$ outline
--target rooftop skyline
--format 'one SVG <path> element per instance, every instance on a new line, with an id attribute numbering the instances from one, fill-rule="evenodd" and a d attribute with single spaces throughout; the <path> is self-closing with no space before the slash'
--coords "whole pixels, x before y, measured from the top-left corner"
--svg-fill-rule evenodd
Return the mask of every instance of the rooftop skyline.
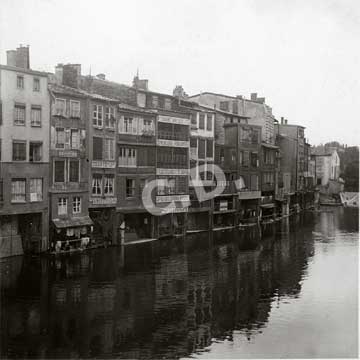
<path id="1" fill-rule="evenodd" d="M 139 0 L 128 2 L 109 1 L 101 2 L 80 0 L 75 2 L 48 0 L 3 0 L 0 15 L 0 64 L 6 64 L 6 50 L 17 48 L 21 44 L 30 44 L 30 65 L 32 69 L 53 72 L 57 63 L 82 63 L 82 74 L 106 73 L 106 79 L 130 85 L 138 68 L 141 78 L 149 79 L 149 90 L 172 94 L 175 85 L 182 85 L 187 94 L 192 95 L 205 91 L 250 98 L 250 93 L 257 92 L 260 97 L 265 97 L 276 118 L 284 117 L 292 124 L 306 126 L 306 136 L 313 145 L 334 140 L 351 145 L 358 145 L 359 129 L 356 111 L 360 89 L 358 77 L 360 50 L 358 45 L 360 8 L 358 1 L 292 1 L 278 0 L 271 3 L 259 0 L 229 1 L 223 2 L 208 1 L 204 3 L 187 0 L 171 5 L 167 1 L 160 0 L 155 3 Z"/>

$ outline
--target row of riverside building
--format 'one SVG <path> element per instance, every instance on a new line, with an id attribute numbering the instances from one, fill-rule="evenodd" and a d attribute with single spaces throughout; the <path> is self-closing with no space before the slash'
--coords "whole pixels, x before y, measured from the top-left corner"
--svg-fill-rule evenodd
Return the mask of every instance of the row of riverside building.
<path id="1" fill-rule="evenodd" d="M 82 76 L 80 64 L 57 64 L 54 74 L 30 69 L 29 47 L 21 46 L 15 50 L 7 51 L 7 65 L 0 65 L 0 253 L 2 257 L 27 253 L 51 252 L 161 238 L 168 236 L 182 236 L 187 233 L 250 226 L 261 223 L 270 223 L 299 210 L 312 206 L 314 202 L 315 166 L 310 157 L 310 146 L 305 139 L 303 126 L 290 124 L 284 119 L 277 121 L 263 99 L 252 93 L 250 100 L 240 96 L 235 97 L 209 92 L 188 96 L 181 86 L 176 86 L 172 95 L 155 92 L 148 89 L 148 81 L 135 76 L 131 86 L 107 80 L 104 74 Z M 198 186 L 210 192 L 217 185 L 212 171 L 214 163 L 222 169 L 226 178 L 225 190 L 213 199 L 200 202 L 196 195 Z M 142 199 L 142 191 L 148 182 L 156 179 L 157 186 L 152 195 L 155 206 L 171 208 L 160 216 L 153 215 L 145 209 Z M 190 170 L 197 166 L 205 170 L 190 178 Z"/>

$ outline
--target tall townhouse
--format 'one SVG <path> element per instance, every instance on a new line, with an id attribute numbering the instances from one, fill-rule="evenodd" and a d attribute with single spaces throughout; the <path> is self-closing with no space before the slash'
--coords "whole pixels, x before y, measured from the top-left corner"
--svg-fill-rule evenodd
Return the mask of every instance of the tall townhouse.
<path id="1" fill-rule="evenodd" d="M 262 192 L 260 191 L 262 171 L 260 167 L 261 149 L 262 151 L 261 138 L 261 127 L 256 125 L 249 125 L 233 118 L 233 121 L 224 125 L 225 135 L 225 144 L 233 149 L 233 154 L 236 172 L 236 176 L 234 181 L 237 194 L 237 208 L 238 212 L 237 216 L 236 225 L 245 226 L 249 226 L 258 222 L 261 214 L 261 202 Z M 226 157 L 225 153 L 224 156 L 220 156 L 220 160 Z"/>
<path id="2" fill-rule="evenodd" d="M 117 109 L 118 101 L 96 94 L 91 93 L 90 95 L 88 110 L 90 115 L 87 130 L 88 137 L 87 141 L 88 151 L 88 158 L 90 166 L 89 183 L 90 198 L 89 199 L 89 213 L 90 217 L 94 223 L 93 234 L 93 238 L 96 243 L 106 242 L 115 244 L 118 240 L 117 235 L 116 206 L 117 206 L 116 172 L 116 127 Z"/>
<path id="3" fill-rule="evenodd" d="M 0 65 L 0 250 L 1 257 L 29 253 L 37 253 L 48 250 L 48 219 L 49 215 L 48 204 L 49 140 L 49 102 L 47 73 L 30 70 L 29 48 L 21 46 L 18 49 L 7 51 L 7 65 Z"/>
<path id="4" fill-rule="evenodd" d="M 88 116 L 87 102 L 88 98 L 87 94 L 70 87 L 54 83 L 49 85 L 50 100 L 51 104 L 50 135 L 49 198 L 51 250 L 63 250 L 67 247 L 74 248 L 81 246 L 81 238 L 91 238 L 93 223 L 89 216 L 88 206 L 89 202 L 89 164 L 87 160 L 86 131 Z"/>
<path id="5" fill-rule="evenodd" d="M 137 106 L 142 107 L 156 111 L 156 177 L 157 185 L 155 202 L 156 208 L 162 208 L 163 213 L 155 218 L 157 232 L 156 237 L 184 235 L 186 231 L 186 223 L 189 201 L 189 160 L 190 138 L 190 111 L 180 106 L 178 99 L 170 95 L 153 92 L 147 89 L 147 83 L 135 76 L 134 83 L 134 87 L 137 92 Z"/>
<path id="6" fill-rule="evenodd" d="M 284 194 L 290 197 L 289 205 L 291 211 L 297 210 L 298 206 L 304 206 L 305 202 L 305 196 L 313 197 L 313 192 L 311 188 L 307 189 L 305 185 L 305 176 L 309 175 L 306 167 L 308 162 L 308 153 L 304 133 L 305 127 L 298 125 L 288 124 L 287 120 L 281 117 L 281 122 L 276 125 L 277 142 L 281 152 L 280 171 L 279 177 L 281 182 L 283 183 Z M 311 195 L 305 195 L 307 191 Z"/>
<path id="7" fill-rule="evenodd" d="M 251 186 L 251 174 L 247 171 L 251 168 L 257 173 L 259 164 L 258 163 L 261 129 L 257 127 L 253 128 L 248 125 L 248 118 L 240 115 L 221 110 L 215 109 L 215 163 L 223 170 L 226 180 L 224 191 L 214 199 L 213 222 L 214 230 L 234 227 L 250 217 L 255 219 L 258 215 L 258 200 L 260 196 L 258 192 L 259 180 L 253 177 Z M 255 199 L 255 212 L 249 209 L 253 207 L 249 201 L 243 202 L 243 200 L 252 200 Z M 240 190 L 244 191 L 246 190 L 255 190 L 246 195 L 245 193 L 239 194 Z M 246 136 L 244 130 L 243 129 L 250 130 Z M 244 140 L 248 135 L 250 141 Z M 239 205 L 244 206 L 246 209 L 239 208 Z M 253 136 L 254 140 L 250 140 Z"/>
<path id="8" fill-rule="evenodd" d="M 121 103 L 119 106 L 119 115 L 117 133 L 117 152 L 118 156 L 117 169 L 117 211 L 119 219 L 119 225 L 123 224 L 124 230 L 124 242 L 130 241 L 154 238 L 155 234 L 155 217 L 147 211 L 142 202 L 142 194 L 147 183 L 148 183 L 156 178 L 156 113 L 150 110 L 136 106 Z"/>
<path id="9" fill-rule="evenodd" d="M 215 132 L 214 128 L 215 112 L 205 107 L 202 107 L 195 103 L 184 100 L 181 100 L 181 105 L 190 110 L 191 110 L 190 139 L 190 167 L 192 174 L 189 185 L 190 203 L 188 211 L 187 233 L 196 232 L 203 230 L 210 230 L 212 227 L 212 199 L 201 199 L 203 191 L 209 192 L 213 190 L 214 184 L 213 168 L 215 156 L 215 145 L 214 140 Z"/>
<path id="10" fill-rule="evenodd" d="M 282 210 L 282 205 L 285 200 L 282 193 L 279 189 L 278 178 L 279 166 L 278 168 L 279 147 L 275 145 L 263 142 L 261 144 L 260 164 L 261 172 L 261 193 L 262 197 L 261 210 L 262 210 L 261 217 L 264 222 L 272 221 L 276 218 L 276 214 L 281 214 Z"/>
<path id="11" fill-rule="evenodd" d="M 119 101 L 96 93 L 90 88 L 88 92 L 82 88 L 81 64 L 58 64 L 55 69 L 55 83 L 66 86 L 71 95 L 82 99 L 80 103 L 80 114 L 84 117 L 84 121 L 78 121 L 80 128 L 80 134 L 84 135 L 81 145 L 79 167 L 80 181 L 77 187 L 80 191 L 87 189 L 88 195 L 84 195 L 83 204 L 79 216 L 84 217 L 83 234 L 90 225 L 91 239 L 91 245 L 95 246 L 117 242 L 116 207 L 117 203 L 116 188 L 116 154 L 117 106 Z M 79 208 L 78 196 L 68 200 L 71 205 L 68 209 Z M 71 129 L 67 128 L 65 135 L 65 142 L 71 141 Z M 82 150 L 85 152 L 83 167 L 81 165 Z M 75 126 L 74 119 L 67 126 Z M 70 97 L 69 99 L 69 108 L 71 112 Z M 80 172 L 84 169 L 83 176 Z M 69 165 L 71 160 L 67 160 Z"/>

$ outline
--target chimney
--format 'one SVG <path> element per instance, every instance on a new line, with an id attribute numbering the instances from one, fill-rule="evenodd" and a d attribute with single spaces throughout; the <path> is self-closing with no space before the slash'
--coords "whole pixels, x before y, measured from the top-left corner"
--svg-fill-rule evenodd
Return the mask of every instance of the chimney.
<path id="1" fill-rule="evenodd" d="M 79 87 L 80 78 L 81 74 L 81 64 L 65 64 L 67 65 L 63 65 L 63 69 L 62 84 L 70 87 L 77 88 Z"/>
<path id="2" fill-rule="evenodd" d="M 251 99 L 252 101 L 256 101 L 257 99 L 257 93 L 251 93 Z"/>
<path id="3" fill-rule="evenodd" d="M 30 69 L 29 49 L 29 44 L 28 46 L 24 46 L 20 45 L 21 46 L 17 48 L 16 61 L 16 66 L 22 68 L 26 69 Z"/>
<path id="4" fill-rule="evenodd" d="M 15 50 L 9 50 L 5 53 L 7 53 L 7 65 L 10 66 L 14 66 L 15 68 L 16 64 L 16 61 L 17 51 Z"/>
<path id="5" fill-rule="evenodd" d="M 97 78 L 101 80 L 106 80 L 106 75 L 104 73 L 100 73 L 96 75 Z"/>
<path id="6" fill-rule="evenodd" d="M 133 87 L 137 89 L 148 90 L 148 80 L 146 79 L 141 79 L 136 75 L 133 80 Z"/>
<path id="7" fill-rule="evenodd" d="M 63 64 L 59 63 L 55 68 L 55 75 L 56 83 L 61 84 L 63 83 Z"/>
<path id="8" fill-rule="evenodd" d="M 286 119 L 284 119 L 284 124 L 287 125 L 288 124 L 288 120 Z"/>
<path id="9" fill-rule="evenodd" d="M 8 50 L 7 53 L 7 65 L 12 66 L 13 66 L 25 69 L 30 69 L 30 67 L 29 44 L 28 46 L 24 46 L 20 45 L 16 50 Z"/>
<path id="10" fill-rule="evenodd" d="M 281 117 L 281 124 L 284 124 L 284 117 Z"/>

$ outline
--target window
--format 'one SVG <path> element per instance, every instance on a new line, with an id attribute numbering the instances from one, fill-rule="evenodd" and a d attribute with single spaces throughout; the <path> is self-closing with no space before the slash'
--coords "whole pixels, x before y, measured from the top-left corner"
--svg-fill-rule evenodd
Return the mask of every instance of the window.
<path id="1" fill-rule="evenodd" d="M 24 104 L 16 104 L 14 110 L 14 125 L 21 126 L 25 126 L 25 120 L 26 114 L 25 116 L 26 108 Z"/>
<path id="2" fill-rule="evenodd" d="M 133 179 L 126 179 L 126 197 L 134 197 L 135 195 L 135 180 Z"/>
<path id="3" fill-rule="evenodd" d="M 93 105 L 93 126 L 102 128 L 103 126 L 103 106 L 101 105 Z"/>
<path id="4" fill-rule="evenodd" d="M 26 142 L 24 141 L 13 141 L 13 155 L 12 160 L 15 161 L 26 161 Z"/>
<path id="5" fill-rule="evenodd" d="M 12 179 L 11 188 L 11 202 L 14 203 L 19 203 L 26 202 L 26 179 Z"/>
<path id="6" fill-rule="evenodd" d="M 233 101 L 232 104 L 232 113 L 234 114 L 238 114 L 238 105 L 237 101 Z"/>
<path id="7" fill-rule="evenodd" d="M 224 163 L 225 159 L 225 152 L 223 147 L 222 149 L 221 147 L 219 156 L 220 158 L 220 163 Z"/>
<path id="8" fill-rule="evenodd" d="M 207 139 L 206 142 L 206 157 L 211 158 L 213 157 L 213 140 Z"/>
<path id="9" fill-rule="evenodd" d="M 220 110 L 227 111 L 229 111 L 229 102 L 227 101 L 220 101 Z"/>
<path id="10" fill-rule="evenodd" d="M 241 162 L 240 164 L 243 166 L 247 167 L 250 166 L 250 155 L 249 151 L 242 151 L 240 156 Z"/>
<path id="11" fill-rule="evenodd" d="M 43 179 L 41 178 L 34 178 L 30 179 L 30 202 L 35 202 L 42 201 L 43 199 Z"/>
<path id="12" fill-rule="evenodd" d="M 136 134 L 136 128 L 134 119 L 131 117 L 122 117 L 119 122 L 119 126 L 118 131 L 119 133 Z"/>
<path id="13" fill-rule="evenodd" d="M 205 145 L 206 141 L 203 139 L 199 139 L 198 142 L 198 158 L 204 159 L 205 157 Z"/>
<path id="14" fill-rule="evenodd" d="M 119 153 L 118 166 L 121 167 L 136 167 L 137 163 L 136 159 L 137 157 L 137 153 L 136 149 L 132 148 L 120 147 L 119 149 Z"/>
<path id="15" fill-rule="evenodd" d="M 172 109 L 171 108 L 171 99 L 167 98 L 165 98 L 164 103 L 164 108 L 168 110 Z"/>
<path id="16" fill-rule="evenodd" d="M 106 106 L 105 117 L 105 125 L 106 127 L 111 129 L 115 129 L 115 121 L 116 123 L 115 114 L 115 108 L 110 106 L 108 106 L 107 108 Z"/>
<path id="17" fill-rule="evenodd" d="M 56 137 L 55 141 L 56 141 L 55 147 L 59 149 L 63 149 L 65 146 L 65 132 L 64 128 L 56 128 Z"/>
<path id="18" fill-rule="evenodd" d="M 191 137 L 190 140 L 190 148 L 197 148 L 197 138 Z"/>
<path id="19" fill-rule="evenodd" d="M 74 149 L 79 149 L 80 147 L 80 134 L 78 129 L 71 129 L 71 148 Z"/>
<path id="20" fill-rule="evenodd" d="M 207 114 L 207 128 L 206 126 L 207 131 L 212 131 L 212 121 L 213 117 L 212 114 Z"/>
<path id="21" fill-rule="evenodd" d="M 251 166 L 254 167 L 258 167 L 258 153 L 254 152 L 251 152 L 250 158 Z"/>
<path id="22" fill-rule="evenodd" d="M 38 162 L 42 161 L 42 143 L 40 142 L 30 142 L 29 147 L 29 161 L 32 162 Z"/>
<path id="23" fill-rule="evenodd" d="M 274 183 L 274 174 L 272 173 L 264 173 L 263 176 L 263 180 L 264 184 L 271 185 L 275 184 Z"/>
<path id="24" fill-rule="evenodd" d="M 196 126 L 197 124 L 197 113 L 191 113 L 190 117 L 191 121 L 191 124 Z"/>
<path id="25" fill-rule="evenodd" d="M 200 113 L 199 116 L 199 129 L 205 129 L 205 114 Z"/>
<path id="26" fill-rule="evenodd" d="M 105 176 L 104 182 L 105 180 L 104 187 L 104 195 L 114 195 L 114 177 L 112 176 Z"/>
<path id="27" fill-rule="evenodd" d="M 19 75 L 17 77 L 17 88 L 20 89 L 24 89 L 24 77 Z"/>
<path id="28" fill-rule="evenodd" d="M 65 116 L 66 114 L 66 103 L 65 99 L 57 99 L 59 98 L 55 99 L 55 115 L 61 116 Z"/>
<path id="29" fill-rule="evenodd" d="M 101 195 L 102 193 L 102 179 L 101 175 L 94 175 L 92 181 L 92 194 L 95 195 Z"/>
<path id="30" fill-rule="evenodd" d="M 78 101 L 70 100 L 70 116 L 73 118 L 80 118 L 80 102 Z"/>
<path id="31" fill-rule="evenodd" d="M 33 81 L 33 91 L 38 92 L 40 91 L 40 79 L 38 78 L 34 78 Z"/>
<path id="32" fill-rule="evenodd" d="M 54 182 L 57 183 L 64 183 L 65 181 L 65 161 L 63 160 L 55 160 L 54 163 Z"/>
<path id="33" fill-rule="evenodd" d="M 157 108 L 159 104 L 158 100 L 158 96 L 153 95 L 152 98 L 152 107 Z"/>
<path id="34" fill-rule="evenodd" d="M 103 158 L 102 151 L 103 153 L 103 139 L 99 137 L 93 137 L 93 160 L 102 160 Z"/>
<path id="35" fill-rule="evenodd" d="M 31 106 L 31 126 L 34 127 L 41 127 L 41 107 L 39 106 Z"/>
<path id="36" fill-rule="evenodd" d="M 77 214 L 81 213 L 81 197 L 75 196 L 77 197 L 73 197 L 73 214 Z"/>
<path id="37" fill-rule="evenodd" d="M 66 215 L 67 213 L 67 198 L 59 198 L 58 201 L 58 215 Z"/>
<path id="38" fill-rule="evenodd" d="M 275 152 L 270 150 L 271 151 L 264 149 L 263 152 L 264 163 L 267 164 L 274 164 L 275 162 Z"/>
<path id="39" fill-rule="evenodd" d="M 251 179 L 250 177 L 251 182 L 250 186 L 252 191 L 256 191 L 259 190 L 258 185 L 258 175 L 253 175 L 255 174 L 251 175 Z"/>
<path id="40" fill-rule="evenodd" d="M 79 160 L 69 160 L 69 182 L 71 182 L 75 183 L 79 182 L 80 175 L 79 166 Z"/>
<path id="41" fill-rule="evenodd" d="M 142 132 L 143 136 L 145 134 L 154 135 L 153 121 L 150 119 L 142 119 L 142 124 L 143 124 L 142 128 Z"/>
<path id="42" fill-rule="evenodd" d="M 104 139 L 104 160 L 115 160 L 115 143 L 114 139 Z"/>

